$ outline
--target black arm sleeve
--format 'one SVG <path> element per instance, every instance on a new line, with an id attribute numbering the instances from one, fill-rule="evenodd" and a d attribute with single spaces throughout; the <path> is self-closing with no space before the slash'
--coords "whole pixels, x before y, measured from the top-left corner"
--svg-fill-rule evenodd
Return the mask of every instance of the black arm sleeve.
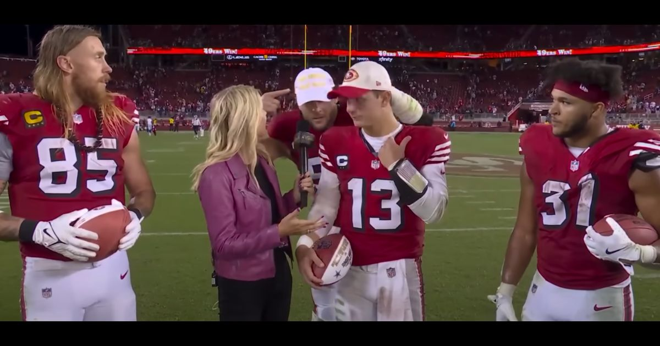
<path id="1" fill-rule="evenodd" d="M 426 193 L 428 189 L 428 184 L 421 193 L 418 193 L 411 187 L 398 175 L 396 171 L 399 166 L 403 163 L 405 159 L 401 159 L 403 160 L 399 160 L 393 169 L 389 171 L 390 175 L 396 186 L 400 196 L 400 201 L 405 205 L 410 205 L 414 203 L 420 199 Z"/>

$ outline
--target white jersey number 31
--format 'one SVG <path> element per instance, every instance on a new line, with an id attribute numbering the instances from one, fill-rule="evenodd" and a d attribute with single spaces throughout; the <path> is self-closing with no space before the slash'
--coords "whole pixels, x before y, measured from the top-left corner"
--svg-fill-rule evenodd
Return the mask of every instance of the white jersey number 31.
<path id="1" fill-rule="evenodd" d="M 568 220 L 570 213 L 569 206 L 566 200 L 566 196 L 571 187 L 568 183 L 560 181 L 548 180 L 543 184 L 542 191 L 545 196 L 545 202 L 552 207 L 552 212 L 542 212 L 541 215 L 544 226 L 551 228 L 563 227 Z M 584 176 L 579 180 L 578 185 L 580 189 L 580 195 L 576 209 L 576 226 L 587 228 L 594 222 L 592 212 L 595 202 L 593 197 L 598 188 L 598 180 L 590 173 Z"/>

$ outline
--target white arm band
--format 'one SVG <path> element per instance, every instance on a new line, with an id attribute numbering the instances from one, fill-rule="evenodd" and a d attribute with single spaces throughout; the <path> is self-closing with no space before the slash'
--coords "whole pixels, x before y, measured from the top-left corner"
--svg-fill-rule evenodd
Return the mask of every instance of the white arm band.
<path id="1" fill-rule="evenodd" d="M 314 202 L 308 214 L 307 220 L 316 220 L 323 216 L 329 225 L 311 233 L 315 236 L 305 235 L 299 237 L 296 247 L 303 245 L 311 247 L 315 240 L 325 236 L 330 233 L 336 218 L 339 206 L 340 199 L 339 182 L 337 175 L 322 166 L 320 180 L 317 186 L 317 190 L 314 197 Z"/>
<path id="2" fill-rule="evenodd" d="M 419 102 L 411 96 L 393 87 L 392 88 L 391 93 L 392 95 L 391 104 L 394 115 L 403 123 L 408 124 L 416 124 L 423 115 L 423 108 Z"/>
<path id="3" fill-rule="evenodd" d="M 439 221 L 443 216 L 448 200 L 448 192 L 446 178 L 444 171 L 444 163 L 435 163 L 425 165 L 420 172 L 429 183 L 429 185 L 425 193 L 420 199 L 409 205 L 409 208 L 427 224 Z"/>
<path id="4" fill-rule="evenodd" d="M 307 246 L 305 247 L 311 248 L 314 242 L 314 240 L 310 237 L 307 235 L 303 235 L 301 236 L 300 236 L 296 245 L 296 249 L 297 248 L 302 245 Z"/>

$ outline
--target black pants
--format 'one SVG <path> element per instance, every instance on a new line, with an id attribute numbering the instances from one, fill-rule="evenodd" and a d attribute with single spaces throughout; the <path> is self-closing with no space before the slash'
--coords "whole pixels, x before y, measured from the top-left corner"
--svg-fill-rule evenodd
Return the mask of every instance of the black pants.
<path id="1" fill-rule="evenodd" d="M 289 262 L 284 251 L 277 248 L 274 253 L 276 272 L 275 277 L 256 281 L 242 281 L 217 277 L 219 312 L 219 321 L 288 321 L 291 303 L 292 285 L 292 278 Z"/>

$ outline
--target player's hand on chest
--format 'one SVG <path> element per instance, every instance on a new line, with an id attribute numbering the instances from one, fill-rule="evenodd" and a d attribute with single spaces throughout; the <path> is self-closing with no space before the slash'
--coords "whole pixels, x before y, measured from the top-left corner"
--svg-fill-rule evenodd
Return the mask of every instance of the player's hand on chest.
<path id="1" fill-rule="evenodd" d="M 410 136 L 406 136 L 398 145 L 393 137 L 388 138 L 378 152 L 378 157 L 381 162 L 385 168 L 391 167 L 395 163 L 401 159 L 405 158 L 406 147 L 411 138 Z"/>

